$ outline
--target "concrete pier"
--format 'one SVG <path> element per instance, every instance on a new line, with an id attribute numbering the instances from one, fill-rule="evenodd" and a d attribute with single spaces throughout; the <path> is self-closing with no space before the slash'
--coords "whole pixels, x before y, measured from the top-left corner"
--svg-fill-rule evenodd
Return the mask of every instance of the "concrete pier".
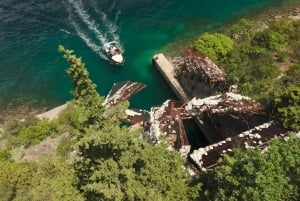
<path id="1" fill-rule="evenodd" d="M 183 89 L 178 81 L 175 77 L 175 72 L 173 66 L 162 53 L 161 53 L 154 56 L 152 61 L 154 66 L 158 69 L 167 82 L 174 92 L 179 100 L 186 102 L 188 102 L 190 99 Z"/>
<path id="2" fill-rule="evenodd" d="M 153 59 L 152 60 L 153 65 L 155 66 L 162 75 L 176 95 L 179 100 L 186 102 L 190 101 L 192 97 L 189 97 L 178 81 L 175 77 L 175 73 L 173 65 L 169 62 L 167 58 L 161 53 L 154 55 Z M 203 123 L 200 118 L 194 118 L 195 121 L 201 131 L 209 142 L 209 143 L 213 143 L 217 142 L 221 140 L 220 136 L 209 122 Z"/>

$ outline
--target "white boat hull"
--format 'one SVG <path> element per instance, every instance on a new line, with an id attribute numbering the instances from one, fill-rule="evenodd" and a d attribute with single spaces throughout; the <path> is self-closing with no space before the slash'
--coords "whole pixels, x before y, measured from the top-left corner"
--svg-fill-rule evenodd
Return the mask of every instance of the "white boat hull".
<path id="1" fill-rule="evenodd" d="M 108 43 L 107 42 L 104 46 L 105 51 L 108 56 L 112 62 L 118 65 L 123 65 L 125 60 L 124 59 L 124 58 L 120 49 L 120 47 L 119 49 L 114 41 Z"/>

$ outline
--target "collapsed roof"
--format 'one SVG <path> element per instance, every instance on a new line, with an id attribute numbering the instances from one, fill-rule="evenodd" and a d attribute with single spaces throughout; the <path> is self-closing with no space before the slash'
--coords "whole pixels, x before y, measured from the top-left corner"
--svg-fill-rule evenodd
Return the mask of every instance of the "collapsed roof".
<path id="1" fill-rule="evenodd" d="M 240 146 L 238 147 L 247 148 L 256 146 L 261 147 L 265 146 L 267 141 L 277 136 L 286 136 L 289 132 L 285 129 L 278 126 L 273 122 L 264 123 L 254 128 L 244 132 L 236 136 L 227 138 L 211 145 L 195 150 L 190 155 L 190 144 L 187 137 L 183 123 L 183 120 L 190 119 L 196 117 L 197 119 L 202 118 L 205 114 L 214 115 L 214 114 L 225 115 L 236 113 L 248 113 L 260 114 L 261 112 L 259 104 L 247 97 L 232 93 L 221 93 L 223 94 L 202 98 L 194 98 L 186 103 L 181 101 L 169 100 L 165 101 L 161 106 L 152 107 L 150 111 L 136 109 L 126 110 L 127 117 L 126 121 L 132 124 L 140 123 L 143 127 L 143 137 L 149 142 L 153 144 L 160 143 L 162 139 L 166 139 L 169 145 L 169 149 L 178 151 L 184 157 L 190 157 L 196 165 L 199 170 L 208 170 L 217 165 L 217 160 L 226 153 L 231 154 L 233 147 Z M 111 90 L 106 98 L 104 103 L 109 107 L 113 106 L 128 99 L 145 87 L 145 85 L 137 82 L 126 81 L 121 83 L 116 83 Z"/>
<path id="2" fill-rule="evenodd" d="M 148 112 L 144 110 L 127 110 L 127 122 L 136 123 L 142 122 L 143 128 L 144 129 L 143 136 L 148 142 L 155 143 L 159 143 L 162 136 L 166 136 L 169 144 L 174 149 L 178 151 L 183 155 L 187 156 L 189 143 L 185 131 L 183 124 L 183 120 L 190 119 L 194 117 L 201 117 L 205 114 L 224 114 L 232 112 L 259 113 L 259 104 L 247 97 L 231 93 L 222 93 L 224 94 L 209 97 L 202 99 L 198 98 L 194 98 L 190 101 L 186 103 L 180 101 L 170 100 L 165 101 L 160 107 L 152 107 L 150 111 Z"/>
<path id="3" fill-rule="evenodd" d="M 247 131 L 241 133 L 237 136 L 225 139 L 219 142 L 193 151 L 189 156 L 194 162 L 200 170 L 205 171 L 210 170 L 218 164 L 218 160 L 221 156 L 225 154 L 229 154 L 229 155 L 233 154 L 233 148 L 237 147 L 247 149 L 258 147 L 262 148 L 266 146 L 268 141 L 274 137 L 279 136 L 285 137 L 289 134 L 288 130 L 278 126 L 272 121 L 265 123 Z"/>

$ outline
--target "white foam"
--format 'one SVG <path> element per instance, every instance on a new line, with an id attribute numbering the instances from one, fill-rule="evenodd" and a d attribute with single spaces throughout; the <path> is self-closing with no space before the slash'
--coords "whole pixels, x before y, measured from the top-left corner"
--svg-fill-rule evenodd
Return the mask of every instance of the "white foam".
<path id="1" fill-rule="evenodd" d="M 91 16 L 85 8 L 81 0 L 68 0 L 69 4 L 67 8 L 69 12 L 69 18 L 78 35 L 86 44 L 89 47 L 95 52 L 103 59 L 108 60 L 106 55 L 103 50 L 103 45 L 111 40 L 116 41 L 117 45 L 118 45 L 122 52 L 124 52 L 124 49 L 121 44 L 119 37 L 117 33 L 118 27 L 108 19 L 108 16 L 104 12 L 99 9 L 95 9 L 96 13 L 100 13 L 101 18 L 98 24 Z M 88 32 L 79 26 L 79 22 L 77 22 L 76 17 L 78 17 L 95 37 L 95 38 L 89 36 Z M 119 10 L 116 14 L 116 21 L 121 12 Z M 102 31 L 100 27 L 100 23 L 102 27 Z M 96 2 L 92 2 L 95 4 L 96 5 Z M 106 30 L 104 34 L 104 30 Z"/>
<path id="2" fill-rule="evenodd" d="M 103 59 L 108 60 L 107 56 L 102 52 L 102 48 L 98 45 L 93 42 L 80 28 L 76 23 L 77 22 L 71 21 L 71 23 L 74 27 L 77 33 L 81 39 L 85 42 L 88 47 L 89 47 L 98 55 Z"/>
<path id="3" fill-rule="evenodd" d="M 68 0 L 68 1 L 75 9 L 75 11 L 79 16 L 82 20 L 88 27 L 96 36 L 99 41 L 103 44 L 108 42 L 105 37 L 105 35 L 98 30 L 98 27 L 99 25 L 95 23 L 95 20 L 91 19 L 90 15 L 88 13 L 84 8 L 82 4 L 81 0 Z"/>
<path id="4" fill-rule="evenodd" d="M 116 25 L 120 14 L 121 14 L 121 10 L 117 10 L 115 14 L 115 17 L 113 22 L 110 20 L 109 19 L 106 13 L 105 13 L 98 7 L 96 2 L 94 0 L 93 3 L 92 1 L 93 5 L 97 14 L 98 12 L 101 16 L 101 23 L 106 29 L 107 30 L 106 33 L 107 38 L 108 38 L 113 41 L 116 41 L 117 46 L 118 45 L 122 52 L 124 52 L 124 49 L 121 43 L 118 33 L 118 26 Z M 111 6 L 108 10 L 109 13 L 113 12 L 116 6 L 116 2 L 114 1 L 113 1 Z"/>

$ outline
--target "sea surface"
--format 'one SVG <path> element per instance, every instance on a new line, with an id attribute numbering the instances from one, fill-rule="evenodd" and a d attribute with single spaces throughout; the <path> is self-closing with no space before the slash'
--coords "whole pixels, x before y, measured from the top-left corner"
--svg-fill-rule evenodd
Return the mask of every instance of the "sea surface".
<path id="1" fill-rule="evenodd" d="M 263 10 L 271 5 L 280 4 L 284 0 L 185 0 L 160 0 L 154 1 L 146 0 L 15 0 L 1 0 L 0 5 L 0 104 L 2 108 L 14 101 L 24 102 L 28 104 L 45 105 L 53 107 L 64 103 L 72 98 L 70 93 L 72 89 L 71 80 L 65 72 L 68 66 L 65 60 L 57 50 L 58 45 L 62 44 L 67 48 L 74 50 L 76 55 L 82 57 L 91 78 L 98 86 L 98 90 L 101 95 L 106 95 L 113 84 L 120 81 L 129 80 L 146 83 L 147 87 L 132 98 L 130 102 L 132 108 L 148 109 L 152 106 L 162 104 L 166 99 L 175 98 L 174 94 L 158 72 L 151 64 L 151 59 L 154 54 L 158 53 L 167 45 L 183 39 L 193 37 L 207 31 L 215 29 L 238 19 Z M 121 67 L 111 65 L 103 51 L 103 43 L 114 40 L 122 47 L 126 60 L 125 65 Z"/>

